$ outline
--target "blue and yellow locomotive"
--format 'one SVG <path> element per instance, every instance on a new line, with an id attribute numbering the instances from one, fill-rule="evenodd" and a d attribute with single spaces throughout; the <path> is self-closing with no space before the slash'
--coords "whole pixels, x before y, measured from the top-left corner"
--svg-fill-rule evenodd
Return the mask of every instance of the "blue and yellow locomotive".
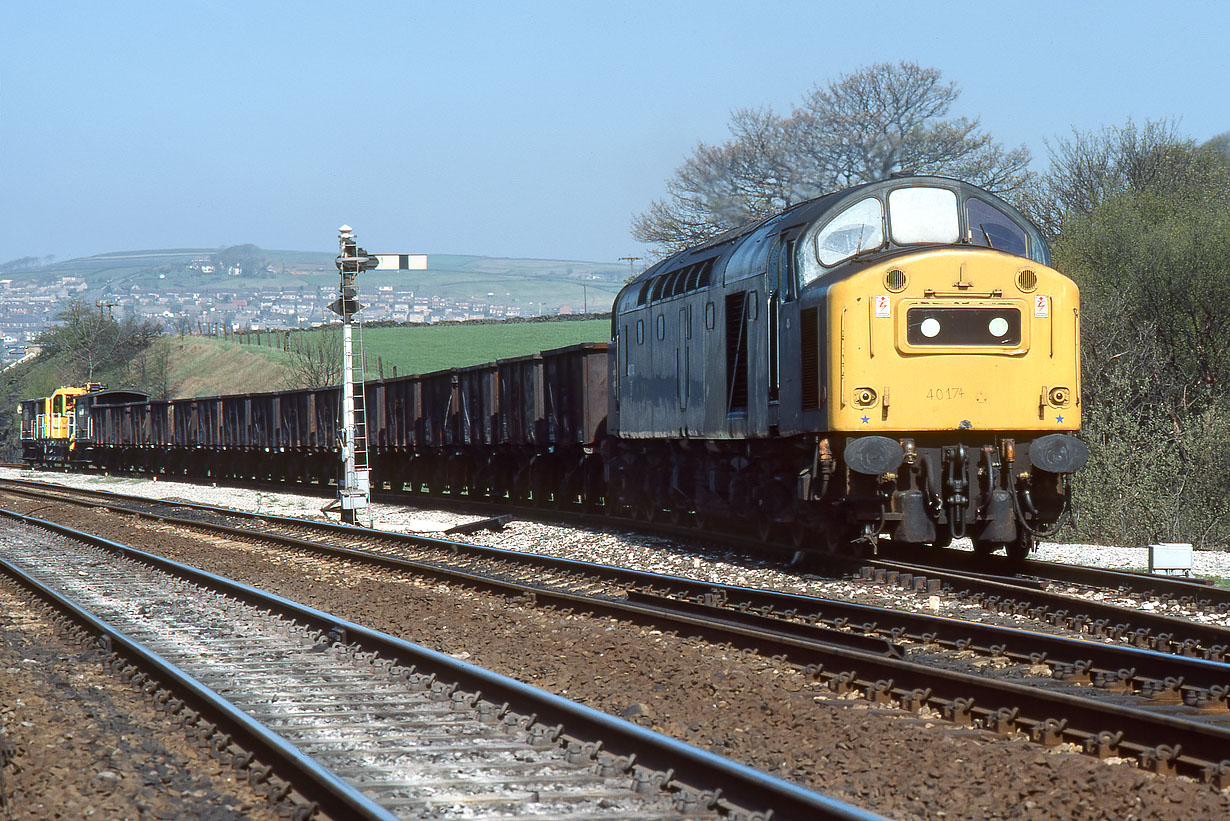
<path id="1" fill-rule="evenodd" d="M 1021 555 L 1068 514 L 1067 477 L 1082 466 L 1088 451 L 1072 434 L 1080 425 L 1079 302 L 1076 284 L 1049 266 L 1049 252 L 1036 227 L 1002 199 L 969 184 L 942 177 L 902 176 L 822 196 L 748 227 L 671 256 L 632 281 L 617 297 L 613 319 L 611 439 L 607 446 L 608 495 L 641 515 L 751 522 L 765 535 L 779 528 L 802 546 L 890 536 L 896 543 L 941 544 L 969 535 L 977 548 Z"/>

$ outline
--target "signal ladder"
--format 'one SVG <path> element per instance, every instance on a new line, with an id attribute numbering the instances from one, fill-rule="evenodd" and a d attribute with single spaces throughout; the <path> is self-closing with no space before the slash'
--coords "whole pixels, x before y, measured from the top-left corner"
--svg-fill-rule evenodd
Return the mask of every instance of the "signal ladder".
<path id="1" fill-rule="evenodd" d="M 357 330 L 356 339 L 351 351 L 351 361 L 347 363 L 352 374 L 353 394 L 353 437 L 352 446 L 354 475 L 346 477 L 347 488 L 360 492 L 364 501 L 368 501 L 370 492 L 370 471 L 366 417 L 365 354 L 361 320 L 353 315 L 351 322 Z M 371 528 L 374 524 L 370 503 L 354 506 L 354 523 Z"/>

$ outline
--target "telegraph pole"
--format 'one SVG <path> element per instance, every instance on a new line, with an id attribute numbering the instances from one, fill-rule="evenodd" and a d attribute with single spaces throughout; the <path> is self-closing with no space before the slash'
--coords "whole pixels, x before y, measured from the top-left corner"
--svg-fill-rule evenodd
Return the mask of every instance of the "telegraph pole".
<path id="1" fill-rule="evenodd" d="M 629 279 L 635 278 L 634 262 L 643 258 L 635 256 L 632 256 L 618 258 L 622 261 L 628 261 L 629 265 L 630 275 Z"/>

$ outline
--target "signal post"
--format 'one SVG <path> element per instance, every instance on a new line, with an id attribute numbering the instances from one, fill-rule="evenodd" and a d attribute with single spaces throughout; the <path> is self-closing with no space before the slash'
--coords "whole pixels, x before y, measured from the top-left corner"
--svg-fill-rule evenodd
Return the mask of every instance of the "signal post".
<path id="1" fill-rule="evenodd" d="M 370 500 L 370 467 L 367 450 L 366 399 L 361 387 L 356 392 L 354 343 L 352 330 L 355 315 L 365 307 L 356 301 L 355 276 L 363 270 L 427 270 L 427 256 L 419 254 L 396 254 L 370 255 L 357 245 L 354 232 L 349 225 L 343 225 L 339 230 L 339 252 L 336 262 L 340 277 L 339 296 L 328 308 L 342 318 L 342 349 L 340 443 L 341 469 L 338 498 L 324 509 L 338 509 L 343 523 L 371 525 Z M 364 384 L 361 361 L 358 385 Z"/>

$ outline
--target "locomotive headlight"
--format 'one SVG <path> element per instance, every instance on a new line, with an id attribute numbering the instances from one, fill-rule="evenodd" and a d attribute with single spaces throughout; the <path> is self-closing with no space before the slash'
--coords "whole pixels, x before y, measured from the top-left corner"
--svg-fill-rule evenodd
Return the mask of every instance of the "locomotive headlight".
<path id="1" fill-rule="evenodd" d="M 1070 397 L 1070 392 L 1068 388 L 1064 387 L 1055 387 L 1050 390 L 1048 397 L 1050 404 L 1056 406 L 1064 406 L 1068 404 Z"/>
<path id="2" fill-rule="evenodd" d="M 855 389 L 854 394 L 854 402 L 856 406 L 863 407 L 869 407 L 875 404 L 877 399 L 877 394 L 875 390 L 869 387 L 860 387 Z"/>
<path id="3" fill-rule="evenodd" d="M 940 323 L 936 318 L 932 317 L 924 320 L 919 327 L 920 332 L 927 338 L 933 338 L 937 336 L 941 329 Z"/>
<path id="4" fill-rule="evenodd" d="M 988 325 L 988 330 L 991 335 L 996 338 L 1001 338 L 1009 331 L 1009 323 L 1006 318 L 997 316 L 991 319 Z"/>

